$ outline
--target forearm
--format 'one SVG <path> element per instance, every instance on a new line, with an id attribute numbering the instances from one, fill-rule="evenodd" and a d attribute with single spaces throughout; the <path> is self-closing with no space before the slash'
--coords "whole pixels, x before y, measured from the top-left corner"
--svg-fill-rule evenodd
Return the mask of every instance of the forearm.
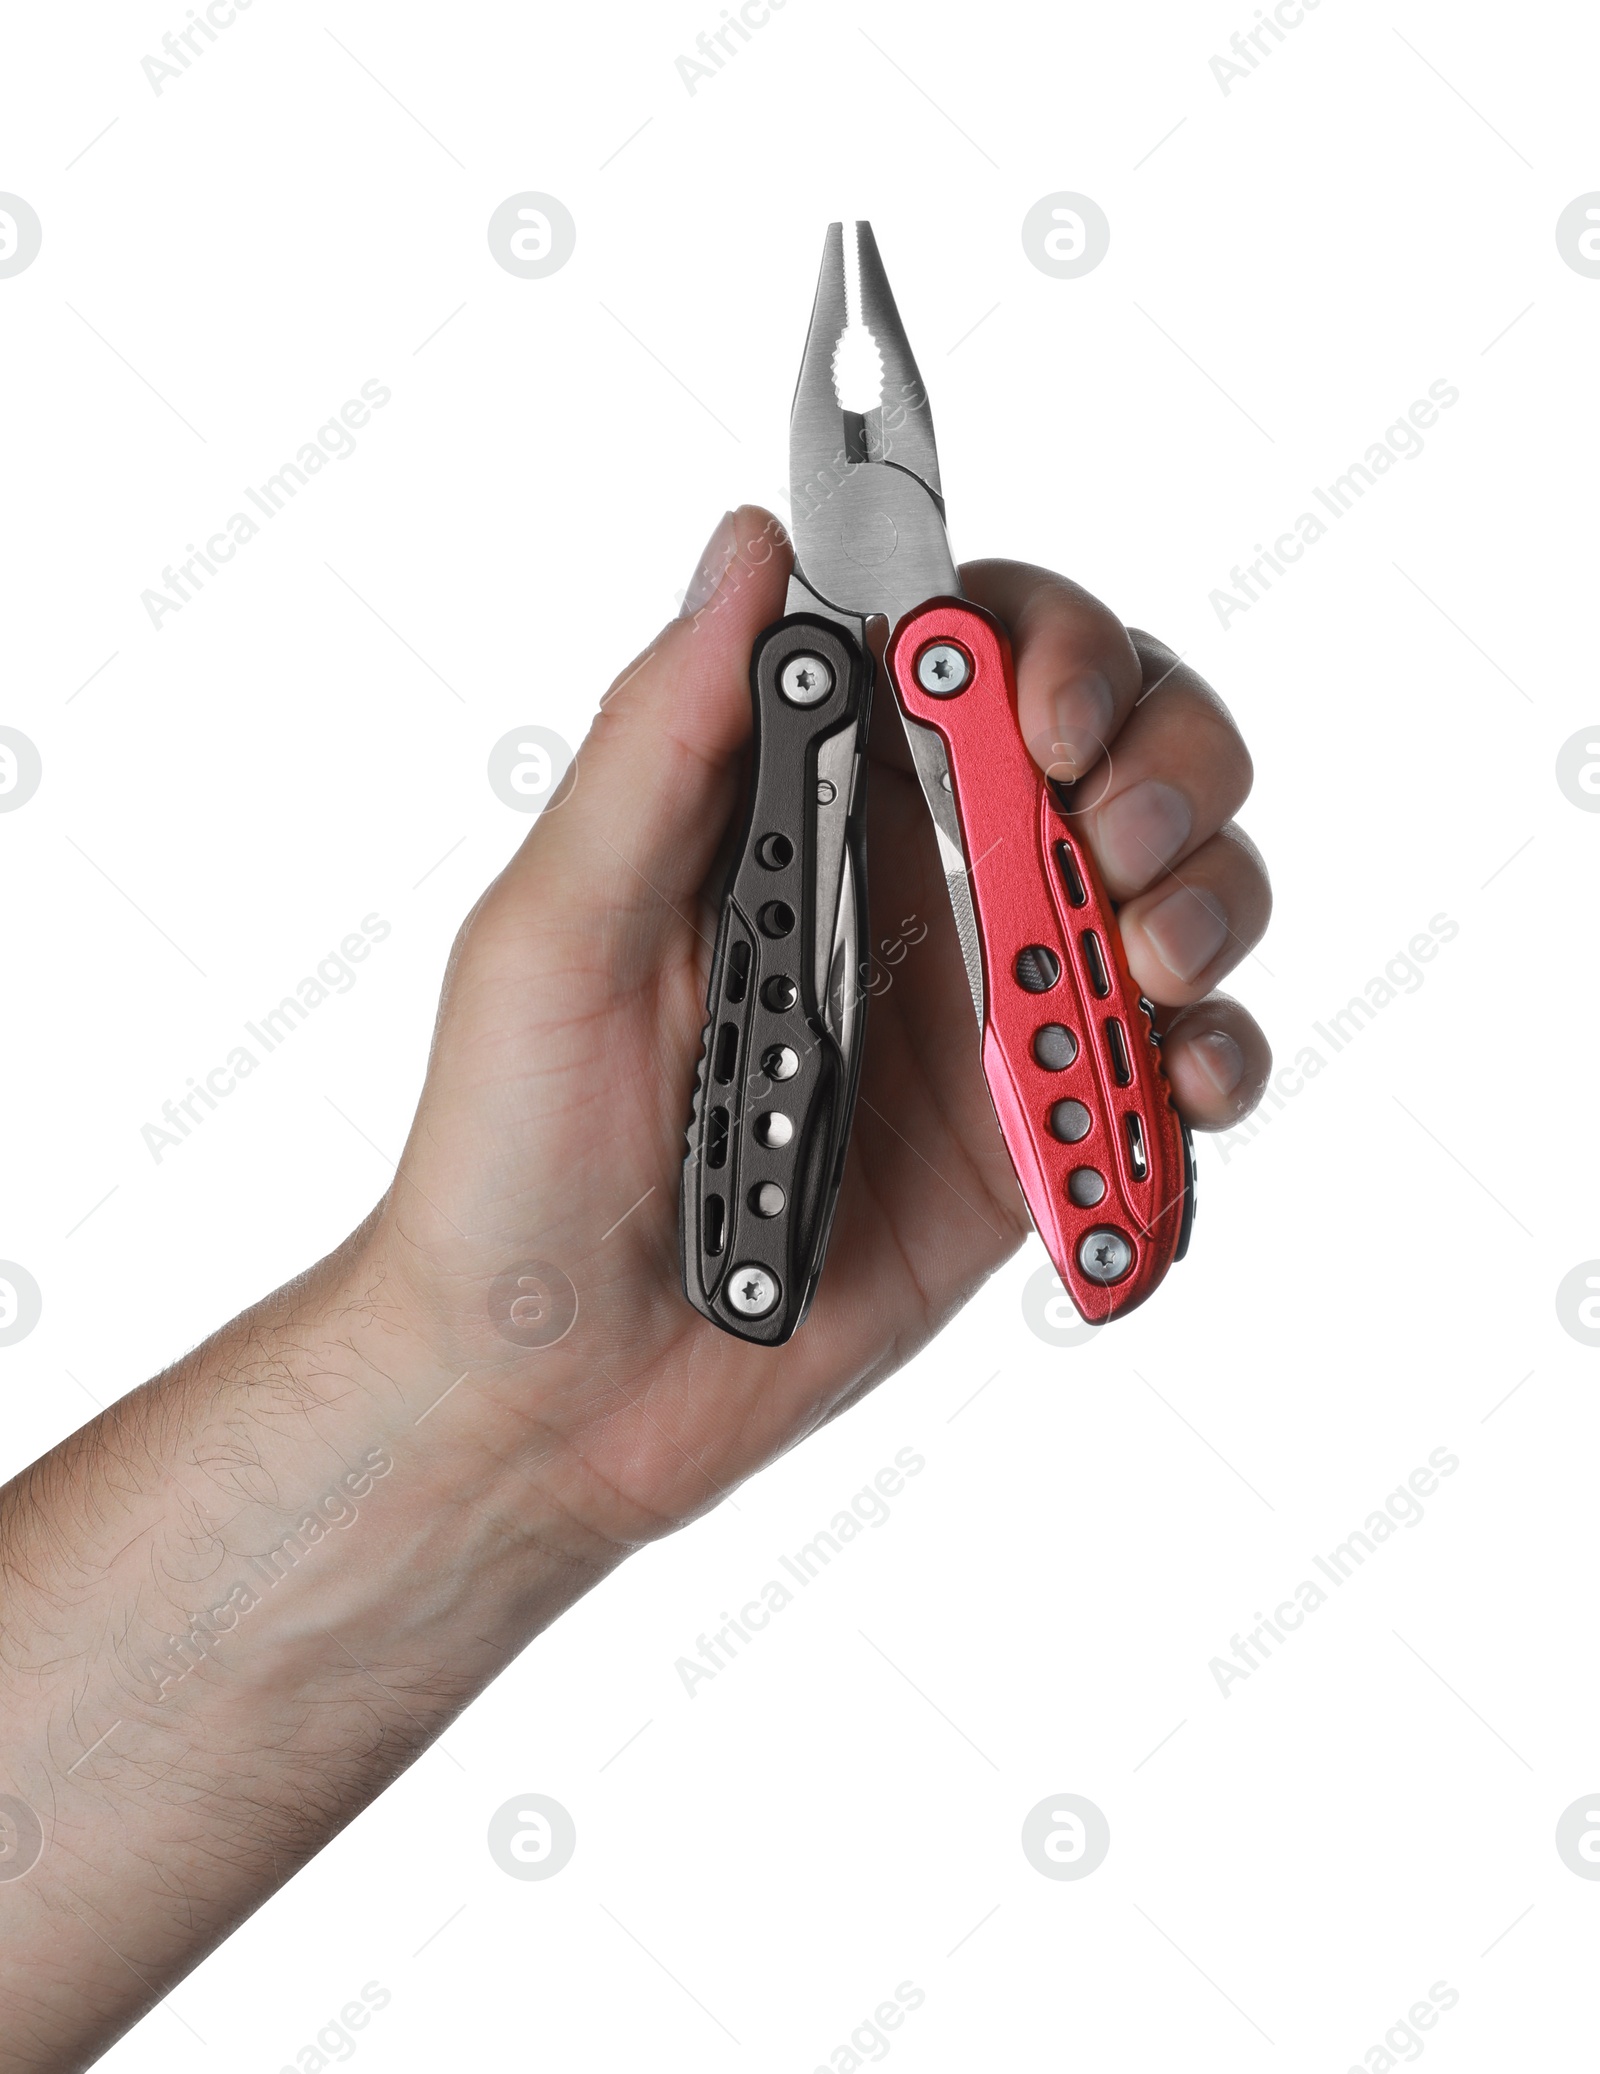
<path id="1" fill-rule="evenodd" d="M 595 1581 L 622 1551 L 586 1532 L 544 1495 L 543 1449 L 473 1414 L 471 1377 L 460 1385 L 389 1301 L 369 1250 L 356 1242 L 77 1433 L 1 1492 L 0 1789 L 35 1813 L 43 1843 L 35 1865 L 28 1815 L 0 1816 L 0 1956 L 0 2069 L 83 2066 L 363 1807 L 529 1639 Z"/>

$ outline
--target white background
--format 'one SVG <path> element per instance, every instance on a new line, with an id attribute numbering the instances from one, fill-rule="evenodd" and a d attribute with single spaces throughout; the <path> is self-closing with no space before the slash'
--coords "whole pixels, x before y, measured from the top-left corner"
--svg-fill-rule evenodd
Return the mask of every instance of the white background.
<path id="1" fill-rule="evenodd" d="M 1046 1347 L 1022 1319 L 1032 1245 L 912 1367 L 705 1522 L 635 1561 L 533 1647 L 427 1757 L 108 2056 L 117 2071 L 286 2067 L 367 1980 L 393 1995 L 357 2043 L 364 2067 L 848 2068 L 837 2048 L 903 1980 L 926 1997 L 889 2043 L 903 2068 L 1381 2068 L 1370 2048 L 1438 1980 L 1460 1995 L 1424 2043 L 1442 2069 L 1580 2064 L 1600 1892 L 1556 1855 L 1557 1815 L 1600 1785 L 1592 1634 L 1597 1361 L 1557 1321 L 1556 1284 L 1593 1254 L 1594 819 L 1557 789 L 1556 752 L 1600 713 L 1589 631 L 1599 286 L 1561 261 L 1556 216 L 1599 182 L 1592 104 L 1600 31 L 1575 8 L 1323 2 L 1226 95 L 1209 66 L 1254 7 L 966 8 L 792 0 L 691 95 L 674 65 L 721 8 L 256 4 L 157 97 L 139 67 L 184 8 L 81 3 L 10 13 L 0 85 L 0 177 L 44 222 L 41 257 L 0 287 L 4 358 L 5 705 L 45 760 L 37 798 L 0 822 L 10 1006 L 1 1249 L 42 1285 L 43 1322 L 0 1360 L 7 1473 L 341 1238 L 382 1189 L 414 1103 L 442 960 L 460 916 L 526 829 L 484 781 L 490 745 L 533 722 L 578 740 L 608 680 L 671 610 L 720 511 L 748 496 L 782 506 L 788 405 L 828 218 L 870 216 L 933 398 L 956 549 L 1051 563 L 1187 652 L 1239 716 L 1258 768 L 1245 823 L 1270 857 L 1277 916 L 1235 983 L 1287 1061 L 1314 1043 L 1328 1064 L 1224 1145 L 1202 1141 L 1195 1245 L 1154 1304 L 1086 1346 Z M 159 1165 L 140 1131 L 371 911 L 393 925 L 358 977 Z M 139 596 L 374 377 L 393 401 L 200 596 L 154 631 Z M 673 1665 L 906 1446 L 926 1469 L 737 1662 L 688 1698 Z M 1207 1667 L 1439 1447 L 1460 1469 L 1277 1656 L 1224 1698 Z M 1262 601 L 1221 628 L 1208 596 L 1442 378 L 1460 401 Z M 484 235 L 494 205 L 525 188 L 559 195 L 579 226 L 575 257 L 544 281 L 497 268 Z M 1060 189 L 1091 194 L 1112 223 L 1109 258 L 1081 280 L 1050 279 L 1022 251 L 1023 214 Z M 509 1880 L 485 1848 L 490 1814 L 527 1791 L 572 1810 L 579 1848 L 556 1879 Z M 1019 1848 L 1023 1815 L 1063 1791 L 1106 1811 L 1112 1850 L 1087 1880 L 1042 1879 Z M 1460 932 L 1344 1052 L 1313 1033 L 1438 914 Z"/>

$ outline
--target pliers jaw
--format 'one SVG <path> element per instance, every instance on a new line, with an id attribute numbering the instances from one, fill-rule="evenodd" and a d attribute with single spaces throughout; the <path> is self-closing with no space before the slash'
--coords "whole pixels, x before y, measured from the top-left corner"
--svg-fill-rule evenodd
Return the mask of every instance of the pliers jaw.
<path id="1" fill-rule="evenodd" d="M 870 224 L 858 221 L 850 255 L 841 222 L 829 226 L 791 417 L 790 452 L 792 524 L 797 573 L 809 597 L 857 624 L 881 614 L 893 629 L 903 614 L 930 597 L 961 594 L 946 532 L 938 459 L 927 394 L 900 319 Z"/>

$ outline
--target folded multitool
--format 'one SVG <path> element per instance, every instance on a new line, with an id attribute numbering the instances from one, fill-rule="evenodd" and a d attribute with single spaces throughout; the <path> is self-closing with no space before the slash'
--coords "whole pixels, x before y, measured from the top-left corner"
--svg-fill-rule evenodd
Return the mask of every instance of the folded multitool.
<path id="1" fill-rule="evenodd" d="M 1191 1139 L 1170 1098 L 1151 1006 L 1137 991 L 1072 792 L 1041 771 L 1020 733 L 1010 642 L 997 620 L 964 599 L 949 547 L 931 414 L 869 224 L 856 223 L 857 295 L 849 295 L 843 225 L 830 226 L 790 424 L 793 567 L 784 616 L 758 638 L 750 661 L 755 744 L 746 816 L 724 895 L 682 1180 L 680 1231 L 685 1289 L 694 1306 L 724 1330 L 761 1345 L 785 1342 L 803 1318 L 821 1271 L 848 1142 L 862 1053 L 870 953 L 864 846 L 865 744 L 874 676 L 865 623 L 880 614 L 891 629 L 884 658 L 936 836 L 980 1035 L 981 1060 L 1000 1130 L 1035 1225 L 1065 1288 L 1084 1319 L 1102 1323 L 1142 1302 L 1186 1249 L 1195 1205 Z M 848 327 L 877 344 L 877 405 L 845 408 L 835 358 Z"/>

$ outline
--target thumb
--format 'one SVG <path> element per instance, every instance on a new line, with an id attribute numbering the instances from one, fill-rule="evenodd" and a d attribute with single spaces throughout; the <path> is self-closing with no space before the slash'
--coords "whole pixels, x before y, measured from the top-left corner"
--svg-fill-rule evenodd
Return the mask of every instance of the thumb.
<path id="1" fill-rule="evenodd" d="M 752 733 L 749 672 L 752 645 L 763 629 L 782 615 L 792 555 L 779 519 L 760 507 L 744 506 L 723 516 L 698 563 L 680 613 L 610 687 L 576 759 L 570 793 L 556 812 L 542 815 L 506 875 L 514 879 L 526 869 L 559 875 L 569 914 L 589 932 L 650 961 L 662 934 L 694 919 L 699 894 L 737 800 L 739 758 Z"/>

